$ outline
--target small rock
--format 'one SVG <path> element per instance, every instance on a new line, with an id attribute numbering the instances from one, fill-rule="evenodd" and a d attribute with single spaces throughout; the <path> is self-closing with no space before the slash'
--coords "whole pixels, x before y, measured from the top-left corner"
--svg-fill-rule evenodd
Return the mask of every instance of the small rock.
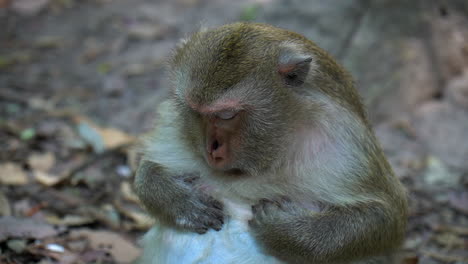
<path id="1" fill-rule="evenodd" d="M 455 106 L 445 101 L 435 101 L 424 104 L 416 111 L 412 121 L 416 136 L 430 152 L 432 154 L 449 166 L 457 169 L 464 170 L 468 169 L 468 141 L 466 137 L 468 134 L 468 112 L 464 109 Z"/>
<path id="2" fill-rule="evenodd" d="M 63 246 L 56 244 L 47 244 L 46 247 L 47 250 L 55 252 L 61 253 L 65 252 L 65 250 Z"/>
<path id="3" fill-rule="evenodd" d="M 421 245 L 423 241 L 421 237 L 417 236 L 419 237 L 415 237 L 407 238 L 404 243 L 404 246 L 403 246 L 405 250 L 412 250 L 416 249 Z"/>
<path id="4" fill-rule="evenodd" d="M 385 154 L 389 161 L 396 175 L 400 178 L 408 177 L 414 175 L 424 167 L 425 159 L 425 154 L 422 145 L 414 139 L 413 128 L 405 121 L 399 120 L 397 121 L 391 121 L 380 124 L 375 128 L 375 133 L 381 144 Z"/>
<path id="5" fill-rule="evenodd" d="M 55 120 L 44 120 L 38 124 L 36 130 L 37 134 L 46 137 L 51 137 L 56 135 L 60 130 L 63 125 L 63 124 Z"/>
<path id="6" fill-rule="evenodd" d="M 127 83 L 125 79 L 120 76 L 114 75 L 113 75 L 104 79 L 103 89 L 106 94 L 113 96 L 117 96 L 121 94 L 127 87 Z"/>
<path id="7" fill-rule="evenodd" d="M 448 167 L 441 161 L 435 157 L 429 156 L 427 162 L 427 169 L 424 175 L 425 182 L 429 185 L 432 186 L 454 187 L 458 185 L 461 178 L 462 174 L 453 170 Z"/>
<path id="8" fill-rule="evenodd" d="M 146 71 L 145 66 L 144 64 L 136 63 L 132 63 L 134 64 L 129 64 L 124 70 L 125 75 L 129 77 L 141 75 L 145 73 Z"/>

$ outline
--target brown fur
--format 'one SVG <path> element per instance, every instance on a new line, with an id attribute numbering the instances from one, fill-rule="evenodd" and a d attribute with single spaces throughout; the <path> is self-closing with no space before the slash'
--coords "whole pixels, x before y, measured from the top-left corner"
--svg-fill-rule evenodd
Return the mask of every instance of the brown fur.
<path id="1" fill-rule="evenodd" d="M 160 110 L 161 118 L 153 135 L 148 139 L 145 160 L 137 173 L 135 187 L 139 197 L 152 214 L 173 226 L 202 233 L 211 228 L 216 229 L 222 228 L 223 213 L 220 204 L 214 199 L 234 198 L 254 206 L 254 216 L 250 223 L 253 234 L 268 253 L 290 263 L 393 263 L 394 253 L 404 238 L 407 209 L 405 192 L 389 166 L 367 120 L 365 112 L 351 76 L 324 51 L 301 35 L 264 24 L 237 23 L 196 33 L 175 50 L 171 63 L 172 78 L 174 82 L 173 96 L 167 101 L 167 110 Z M 234 157 L 232 167 L 237 169 L 235 176 L 232 172 L 212 170 L 203 159 L 205 132 L 201 116 L 190 108 L 187 101 L 197 105 L 208 105 L 223 98 L 238 99 L 245 113 L 237 137 L 239 144 L 232 150 Z M 304 73 L 305 82 L 289 85 L 278 72 L 278 64 L 283 58 L 311 56 L 310 69 Z M 181 159 L 178 163 L 163 155 L 164 145 L 174 151 L 174 160 Z M 210 186 L 213 191 L 208 195 L 200 191 L 200 186 Z M 187 180 L 194 172 L 197 176 L 195 183 Z M 319 206 L 320 210 L 311 210 L 308 206 Z"/>

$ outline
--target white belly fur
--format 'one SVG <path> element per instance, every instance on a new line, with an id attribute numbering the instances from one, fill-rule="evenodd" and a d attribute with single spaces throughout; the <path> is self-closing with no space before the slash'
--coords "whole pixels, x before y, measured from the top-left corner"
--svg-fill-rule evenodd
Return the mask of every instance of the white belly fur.
<path id="1" fill-rule="evenodd" d="M 248 226 L 248 221 L 251 217 L 251 208 L 247 205 L 240 205 L 228 201 L 224 201 L 225 211 L 227 215 L 224 225 L 220 231 L 209 230 L 208 232 L 202 235 L 191 232 L 186 232 L 165 226 L 157 224 L 147 232 L 143 239 L 144 252 L 140 260 L 141 264 L 236 264 L 278 264 L 282 262 L 271 256 L 266 255 L 262 252 L 257 243 L 249 231 Z"/>

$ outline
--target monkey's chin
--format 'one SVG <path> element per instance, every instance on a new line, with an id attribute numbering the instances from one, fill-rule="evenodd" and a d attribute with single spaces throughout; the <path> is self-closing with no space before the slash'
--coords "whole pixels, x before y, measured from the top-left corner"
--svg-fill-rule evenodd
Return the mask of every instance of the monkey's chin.
<path id="1" fill-rule="evenodd" d="M 220 172 L 225 173 L 223 174 L 235 176 L 244 174 L 244 171 L 241 169 L 233 166 L 224 160 L 222 161 L 214 159 L 208 154 L 206 157 L 207 164 L 214 170 Z"/>

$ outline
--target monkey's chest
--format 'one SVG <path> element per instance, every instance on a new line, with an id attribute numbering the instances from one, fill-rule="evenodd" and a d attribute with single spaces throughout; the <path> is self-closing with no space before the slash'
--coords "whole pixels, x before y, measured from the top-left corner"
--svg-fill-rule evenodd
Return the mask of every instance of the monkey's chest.
<path id="1" fill-rule="evenodd" d="M 283 263 L 273 257 L 264 254 L 249 231 L 247 222 L 251 216 L 250 207 L 225 202 L 225 208 L 229 215 L 220 231 L 211 230 L 202 235 L 190 232 L 185 232 L 177 230 L 164 226 L 157 225 L 148 232 L 145 237 L 145 247 L 151 246 L 153 248 L 145 248 L 145 255 L 143 256 L 142 263 L 150 264 L 177 264 L 181 263 L 188 264 L 195 263 L 200 264 L 223 263 L 249 264 L 260 263 L 270 264 Z"/>

